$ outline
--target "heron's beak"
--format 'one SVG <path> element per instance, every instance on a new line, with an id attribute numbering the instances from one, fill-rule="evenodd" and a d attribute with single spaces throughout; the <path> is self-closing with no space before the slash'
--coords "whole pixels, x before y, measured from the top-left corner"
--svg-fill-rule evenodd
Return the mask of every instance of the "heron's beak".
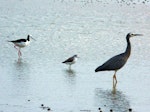
<path id="1" fill-rule="evenodd" d="M 134 36 L 143 36 L 143 34 L 134 34 Z"/>

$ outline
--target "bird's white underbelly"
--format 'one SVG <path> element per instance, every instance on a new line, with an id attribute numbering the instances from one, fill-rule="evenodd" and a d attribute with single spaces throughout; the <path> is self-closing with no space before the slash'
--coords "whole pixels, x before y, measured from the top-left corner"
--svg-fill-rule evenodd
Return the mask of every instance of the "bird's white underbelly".
<path id="1" fill-rule="evenodd" d="M 75 63 L 75 61 L 71 62 L 66 62 L 66 64 L 71 65 Z"/>
<path id="2" fill-rule="evenodd" d="M 26 42 L 15 43 L 15 45 L 21 48 L 26 46 L 31 42 L 28 41 Z"/>
<path id="3" fill-rule="evenodd" d="M 77 59 L 76 57 L 72 62 L 66 62 L 66 64 L 71 65 L 75 63 L 76 63 Z"/>

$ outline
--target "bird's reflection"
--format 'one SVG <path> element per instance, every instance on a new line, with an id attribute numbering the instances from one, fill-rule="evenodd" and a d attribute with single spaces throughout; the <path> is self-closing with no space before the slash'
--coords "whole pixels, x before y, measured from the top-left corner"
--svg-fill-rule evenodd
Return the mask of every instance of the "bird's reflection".
<path id="1" fill-rule="evenodd" d="M 66 69 L 65 71 L 67 75 L 68 74 L 70 76 L 75 76 L 76 72 L 74 70 L 70 69 Z"/>
<path id="2" fill-rule="evenodd" d="M 95 105 L 99 107 L 104 111 L 108 111 L 108 110 L 112 109 L 117 112 L 125 112 L 130 108 L 130 104 L 128 99 L 127 96 L 122 92 L 115 89 L 117 88 L 113 88 L 113 90 L 107 90 L 99 89 L 95 89 Z"/>
<path id="3" fill-rule="evenodd" d="M 70 69 L 67 69 L 63 72 L 65 72 L 65 80 L 66 78 L 68 83 L 69 82 L 71 84 L 75 84 L 76 80 L 75 82 L 76 76 L 76 72 L 74 70 Z"/>
<path id="4" fill-rule="evenodd" d="M 14 77 L 16 77 L 17 78 L 18 77 L 19 79 L 22 78 L 24 79 L 24 78 L 27 78 L 28 74 L 30 72 L 30 67 L 29 67 L 29 64 L 27 62 L 22 61 L 22 59 L 19 59 L 19 61 L 16 60 L 14 64 L 14 71 L 13 72 L 14 72 Z M 19 77 L 20 77 L 20 78 Z"/>
<path id="5" fill-rule="evenodd" d="M 12 84 L 11 84 L 13 88 L 13 90 L 16 90 L 12 92 L 14 93 L 12 94 L 19 95 L 17 96 L 22 95 L 26 95 L 27 93 L 28 88 L 30 83 L 29 84 L 30 78 L 30 74 L 29 76 L 30 70 L 30 65 L 26 62 L 21 60 L 19 61 L 15 60 L 14 64 L 13 65 L 13 70 L 11 74 L 12 80 Z"/>
<path id="6" fill-rule="evenodd" d="M 22 58 L 20 56 L 17 61 L 16 59 L 17 64 L 21 64 L 22 62 Z"/>

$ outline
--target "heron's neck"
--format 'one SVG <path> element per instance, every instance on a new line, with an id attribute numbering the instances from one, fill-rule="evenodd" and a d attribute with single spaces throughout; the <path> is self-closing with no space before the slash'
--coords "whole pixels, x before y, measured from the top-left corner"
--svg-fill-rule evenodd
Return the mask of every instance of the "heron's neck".
<path id="1" fill-rule="evenodd" d="M 130 56 L 131 48 L 131 44 L 129 38 L 127 38 L 127 47 L 125 53 L 128 58 Z"/>

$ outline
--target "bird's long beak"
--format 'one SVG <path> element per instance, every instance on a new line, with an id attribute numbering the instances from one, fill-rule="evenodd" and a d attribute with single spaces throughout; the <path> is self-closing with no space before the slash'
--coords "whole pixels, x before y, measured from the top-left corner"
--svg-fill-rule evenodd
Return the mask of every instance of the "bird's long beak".
<path id="1" fill-rule="evenodd" d="M 143 36 L 143 34 L 134 34 L 134 36 Z"/>
<path id="2" fill-rule="evenodd" d="M 30 36 L 32 39 L 36 41 L 36 39 L 35 39 L 31 36 Z"/>

